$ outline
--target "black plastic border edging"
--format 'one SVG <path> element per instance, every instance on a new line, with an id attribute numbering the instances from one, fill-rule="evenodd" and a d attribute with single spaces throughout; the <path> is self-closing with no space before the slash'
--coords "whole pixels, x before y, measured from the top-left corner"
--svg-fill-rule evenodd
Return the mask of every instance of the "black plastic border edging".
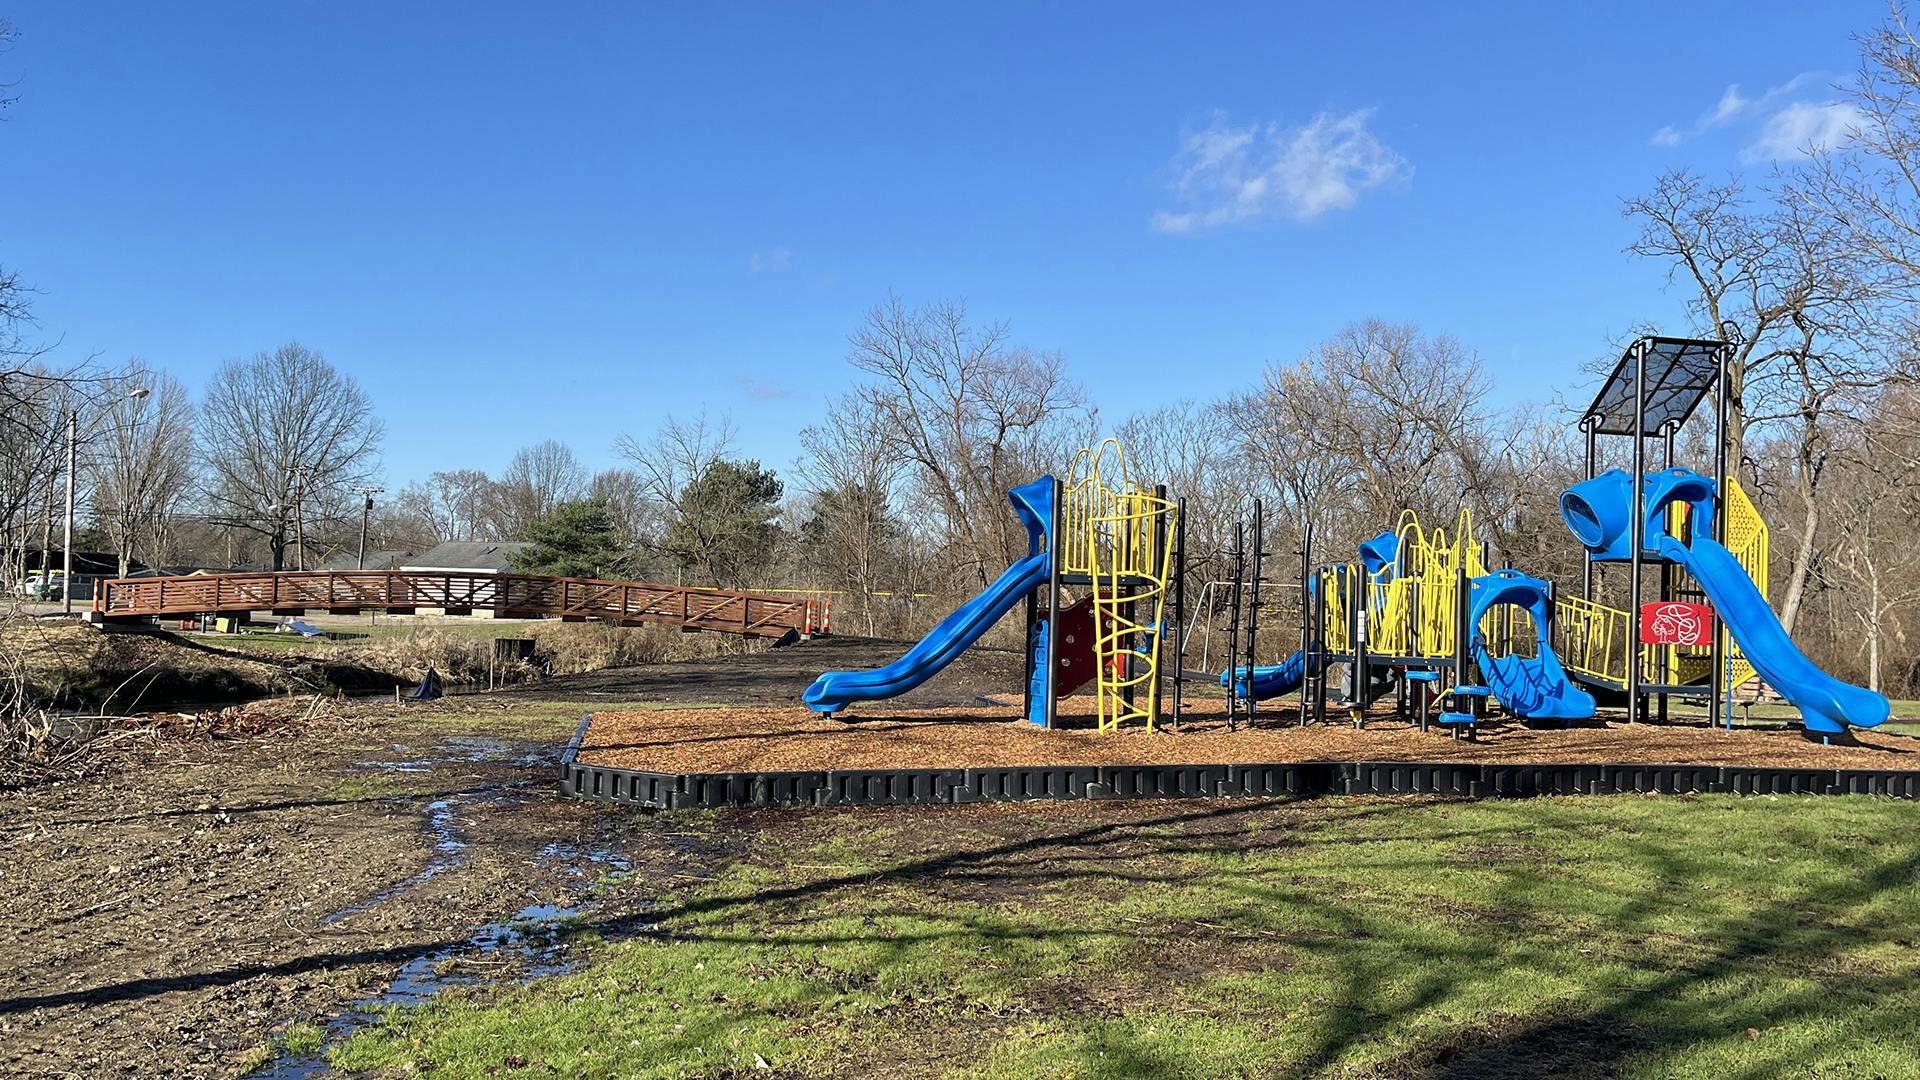
<path id="1" fill-rule="evenodd" d="M 1869 795 L 1920 801 L 1920 771 L 1756 767 L 1752 766 L 1418 762 L 1307 762 L 1225 765 L 1000 766 L 944 769 L 834 770 L 715 773 L 665 773 L 580 763 L 577 754 L 592 716 L 585 716 L 561 759 L 563 790 L 578 798 L 660 809 L 929 804 L 1033 800 L 1216 797 L 1304 797 L 1326 795 L 1442 795 L 1480 798 L 1614 794 Z"/>

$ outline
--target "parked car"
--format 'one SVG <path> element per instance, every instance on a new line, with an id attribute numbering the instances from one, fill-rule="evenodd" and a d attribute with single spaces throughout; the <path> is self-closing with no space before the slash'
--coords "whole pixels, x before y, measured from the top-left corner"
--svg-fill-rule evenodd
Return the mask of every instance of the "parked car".
<path id="1" fill-rule="evenodd" d="M 21 581 L 16 583 L 14 590 L 17 595 L 30 600 L 42 601 L 62 599 L 65 580 L 63 571 L 51 571 L 44 573 L 36 571 L 28 573 Z"/>

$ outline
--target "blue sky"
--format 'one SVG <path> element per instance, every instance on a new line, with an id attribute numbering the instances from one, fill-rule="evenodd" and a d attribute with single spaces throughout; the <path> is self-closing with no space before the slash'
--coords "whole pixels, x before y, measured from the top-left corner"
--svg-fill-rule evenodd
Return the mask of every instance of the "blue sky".
<path id="1" fill-rule="evenodd" d="M 1680 294 L 1620 251 L 1633 232 L 1618 206 L 1668 167 L 1758 172 L 1833 121 L 1831 83 L 1856 64 L 1851 36 L 1884 17 L 1879 3 L 1244 6 L 901 5 L 73 4 L 7 4 L 20 38 L 0 64 L 22 99 L 0 127 L 0 261 L 37 287 L 40 328 L 68 358 L 142 356 L 198 386 L 221 361 L 299 339 L 363 382 L 387 423 L 387 479 L 396 486 L 440 467 L 500 468 L 518 445 L 560 437 L 594 467 L 612 464 L 615 434 L 649 431 L 664 412 L 731 414 L 746 452 L 784 469 L 794 438 L 850 380 L 845 337 L 890 290 L 912 303 L 963 296 L 979 318 L 1011 320 L 1018 341 L 1063 353 L 1111 420 L 1165 398 L 1218 396 L 1359 317 L 1412 320 L 1478 349 L 1510 401 L 1578 384 L 1580 366 L 1641 321 L 1679 327 Z"/>

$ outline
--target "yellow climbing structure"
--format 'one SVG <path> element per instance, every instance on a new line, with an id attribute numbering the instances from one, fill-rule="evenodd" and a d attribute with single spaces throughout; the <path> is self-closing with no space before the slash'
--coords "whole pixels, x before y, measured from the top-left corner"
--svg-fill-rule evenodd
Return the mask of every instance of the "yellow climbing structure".
<path id="1" fill-rule="evenodd" d="M 1154 729 L 1159 705 L 1159 661 L 1178 504 L 1135 483 L 1129 475 L 1126 456 L 1117 440 L 1107 439 L 1099 447 L 1080 450 L 1074 461 L 1059 510 L 1059 571 L 1063 574 L 1086 574 L 1093 582 L 1098 727 L 1109 732 L 1130 721 L 1143 720 L 1148 730 Z"/>
<path id="2" fill-rule="evenodd" d="M 1395 527 L 1396 558 L 1365 579 L 1367 648 L 1374 655 L 1447 659 L 1455 654 L 1460 574 L 1463 565 L 1468 579 L 1485 573 L 1480 547 L 1472 537 L 1471 512 L 1462 509 L 1450 538 L 1444 528 L 1427 533 L 1414 511 L 1404 511 Z M 1353 652 L 1353 587 L 1360 577 L 1360 568 L 1348 563 L 1321 580 L 1326 601 L 1324 634 L 1327 650 L 1337 653 Z"/>

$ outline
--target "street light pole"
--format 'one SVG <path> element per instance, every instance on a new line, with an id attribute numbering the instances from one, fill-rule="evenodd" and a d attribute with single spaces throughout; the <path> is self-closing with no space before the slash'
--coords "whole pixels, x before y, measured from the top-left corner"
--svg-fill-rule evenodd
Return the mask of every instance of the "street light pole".
<path id="1" fill-rule="evenodd" d="M 72 549 L 75 508 L 75 474 L 77 431 L 77 409 L 69 409 L 67 436 L 65 518 L 63 537 L 63 614 L 71 615 L 73 610 L 72 603 L 73 579 L 72 570 Z"/>
<path id="2" fill-rule="evenodd" d="M 302 571 L 306 569 L 304 562 L 305 555 L 303 506 L 304 466 L 294 465 L 288 469 L 294 480 L 294 509 L 295 541 L 297 546 L 296 569 Z"/>

